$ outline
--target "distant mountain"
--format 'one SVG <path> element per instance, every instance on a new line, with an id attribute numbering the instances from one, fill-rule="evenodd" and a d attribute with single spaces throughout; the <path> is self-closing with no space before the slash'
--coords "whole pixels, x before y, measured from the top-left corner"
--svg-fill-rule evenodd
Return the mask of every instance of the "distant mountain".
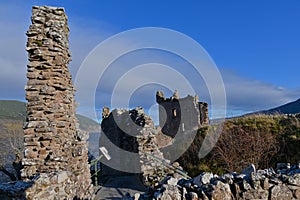
<path id="1" fill-rule="evenodd" d="M 80 125 L 80 129 L 81 129 L 90 133 L 100 132 L 100 124 L 93 120 L 85 116 L 78 114 L 76 116 L 78 120 Z"/>
<path id="2" fill-rule="evenodd" d="M 23 102 L 12 100 L 0 100 L 0 119 L 7 119 L 20 120 L 24 121 L 26 118 L 26 104 Z"/>
<path id="3" fill-rule="evenodd" d="M 252 114 L 295 114 L 300 113 L 300 99 L 297 100 L 289 103 L 288 103 L 278 107 L 267 110 L 261 111 L 259 111 Z"/>
<path id="4" fill-rule="evenodd" d="M 25 121 L 26 117 L 26 104 L 23 102 L 12 100 L 0 100 L 0 120 L 16 120 Z M 80 129 L 81 129 L 88 132 L 99 132 L 100 128 L 99 129 L 99 124 L 95 121 L 87 117 L 78 114 L 76 115 L 80 125 Z"/>

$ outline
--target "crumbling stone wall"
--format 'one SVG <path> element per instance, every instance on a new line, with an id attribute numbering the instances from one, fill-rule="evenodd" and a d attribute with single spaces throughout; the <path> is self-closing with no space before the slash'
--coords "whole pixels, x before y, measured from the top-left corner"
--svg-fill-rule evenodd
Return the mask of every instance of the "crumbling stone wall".
<path id="1" fill-rule="evenodd" d="M 116 166 L 116 168 L 120 168 L 120 166 L 127 166 L 127 168 L 136 169 L 135 171 L 139 171 L 139 163 L 138 159 L 134 160 L 129 159 L 124 157 L 119 151 L 117 147 L 125 151 L 136 153 L 138 153 L 138 144 L 135 137 L 139 132 L 134 121 L 132 120 L 130 116 L 133 111 L 129 111 L 125 109 L 114 109 L 111 113 L 106 106 L 103 110 L 102 115 L 103 117 L 101 125 L 102 133 L 107 137 L 100 137 L 99 147 L 106 147 L 111 158 L 107 163 L 103 164 L 102 171 L 104 176 L 121 176 L 127 174 L 126 172 L 114 169 L 114 168 L 108 166 Z M 113 146 L 108 146 L 107 143 L 113 143 Z M 138 121 L 142 126 L 143 122 Z"/>
<path id="2" fill-rule="evenodd" d="M 148 186 L 155 186 L 168 174 L 174 173 L 161 163 L 161 161 L 168 163 L 171 161 L 165 159 L 163 154 L 160 150 L 157 141 L 158 129 L 155 128 L 154 123 L 149 115 L 145 115 L 144 110 L 137 110 L 136 114 L 134 118 L 144 119 L 142 120 L 145 122 L 140 131 L 139 132 L 141 133 L 136 136 L 138 144 L 138 151 L 140 159 L 142 176 L 144 184 Z"/>
<path id="3" fill-rule="evenodd" d="M 178 133 L 183 133 L 187 131 L 193 130 L 197 130 L 201 126 L 209 125 L 208 110 L 208 104 L 204 102 L 199 102 L 198 96 L 193 97 L 189 95 L 184 98 L 180 98 L 177 89 L 173 95 L 173 96 L 169 98 L 165 98 L 163 91 L 158 91 L 156 95 L 156 100 L 159 105 L 159 124 L 162 128 L 162 132 L 166 135 L 173 137 Z"/>
<path id="4" fill-rule="evenodd" d="M 204 102 L 198 102 L 199 111 L 200 117 L 200 124 L 203 125 L 209 125 L 208 109 L 208 103 Z"/>
<path id="5" fill-rule="evenodd" d="M 71 76 L 68 70 L 68 64 L 71 59 L 69 50 L 68 37 L 69 31 L 67 17 L 63 8 L 59 8 L 42 6 L 34 6 L 32 9 L 32 24 L 27 32 L 28 40 L 26 49 L 28 53 L 29 61 L 27 71 L 28 82 L 25 88 L 26 92 L 27 106 L 27 121 L 24 128 L 24 139 L 25 153 L 22 162 L 24 167 L 22 171 L 22 178 L 25 180 L 30 180 L 35 176 L 34 188 L 26 190 L 26 195 L 29 199 L 40 198 L 38 190 L 47 191 L 45 196 L 50 195 L 47 199 L 54 197 L 61 199 L 84 198 L 91 198 L 92 191 L 88 160 L 88 153 L 87 134 L 80 131 L 75 114 L 74 88 L 72 84 Z M 61 174 L 56 179 L 53 173 Z M 49 177 L 49 182 L 40 177 Z"/>
<path id="6" fill-rule="evenodd" d="M 162 164 L 162 161 L 170 165 L 170 161 L 166 160 L 162 152 L 160 151 L 157 140 L 157 135 L 159 131 L 155 126 L 150 116 L 146 115 L 142 107 L 138 107 L 132 110 L 120 109 L 116 109 L 109 113 L 106 107 L 103 110 L 103 119 L 101 125 L 103 133 L 109 141 L 105 141 L 104 137 L 100 137 L 100 146 L 106 147 L 112 158 L 110 162 L 116 163 L 120 166 L 125 166 L 136 169 L 135 171 L 140 172 L 141 181 L 143 181 L 144 185 L 151 186 L 156 186 L 165 176 L 176 173 L 171 169 Z M 111 142 L 118 147 L 126 151 L 137 153 L 137 159 L 133 160 L 130 160 L 119 153 L 116 147 L 112 147 L 105 145 L 109 142 Z M 113 168 L 104 165 L 103 170 L 104 175 L 117 176 L 123 175 L 124 172 L 112 169 Z"/>

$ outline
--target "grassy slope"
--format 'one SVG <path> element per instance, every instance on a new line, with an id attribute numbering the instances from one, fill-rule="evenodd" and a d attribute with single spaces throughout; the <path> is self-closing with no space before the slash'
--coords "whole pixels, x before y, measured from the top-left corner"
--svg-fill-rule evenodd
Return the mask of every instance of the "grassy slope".
<path id="1" fill-rule="evenodd" d="M 9 119 L 20 120 L 24 120 L 26 115 L 26 112 L 25 103 L 23 102 L 11 100 L 0 100 L 0 119 Z"/>
<path id="2" fill-rule="evenodd" d="M 234 133 L 234 130 L 238 127 L 251 135 L 259 132 L 265 134 L 269 133 L 275 136 L 277 143 L 278 152 L 270 158 L 270 160 L 265 163 L 266 160 L 260 160 L 260 163 L 264 163 L 268 165 L 256 166 L 260 168 L 275 167 L 277 162 L 282 162 L 284 163 L 289 162 L 294 164 L 300 161 L 300 153 L 299 149 L 300 145 L 300 114 L 295 115 L 255 115 L 247 116 L 226 120 L 221 134 L 226 134 Z M 181 164 L 192 176 L 204 171 L 212 171 L 221 174 L 225 172 L 225 168 L 221 159 L 217 159 L 214 150 L 203 159 L 199 159 L 197 156 L 208 129 L 200 129 L 193 142 L 189 148 L 179 160 Z M 240 147 L 233 144 L 228 144 L 233 150 Z M 242 155 L 236 155 L 236 160 L 243 160 Z M 243 168 L 251 163 L 246 163 L 239 168 Z M 239 171 L 236 168 L 235 171 Z"/>
<path id="3" fill-rule="evenodd" d="M 26 117 L 26 104 L 23 102 L 12 100 L 0 100 L 0 120 L 20 120 L 24 121 Z M 80 124 L 80 128 L 83 130 L 90 132 L 95 132 L 99 131 L 99 124 L 95 121 L 91 119 L 81 115 L 77 114 L 77 118 Z"/>

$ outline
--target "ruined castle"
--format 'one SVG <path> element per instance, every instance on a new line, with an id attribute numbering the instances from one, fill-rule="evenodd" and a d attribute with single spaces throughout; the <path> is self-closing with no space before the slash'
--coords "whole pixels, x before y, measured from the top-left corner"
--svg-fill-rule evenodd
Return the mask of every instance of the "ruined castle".
<path id="1" fill-rule="evenodd" d="M 177 90 L 175 90 L 173 96 L 169 98 L 165 98 L 163 91 L 157 91 L 156 100 L 159 105 L 159 124 L 162 128 L 162 132 L 167 135 L 174 137 L 177 133 L 181 132 L 185 132 L 187 130 L 194 130 L 206 125 L 209 125 L 208 108 L 208 104 L 205 102 L 199 102 L 198 96 L 193 97 L 189 95 L 184 98 L 180 98 Z"/>
<path id="2" fill-rule="evenodd" d="M 27 32 L 28 40 L 26 50 L 28 54 L 27 76 L 28 80 L 26 87 L 27 111 L 27 117 L 24 129 L 24 157 L 22 161 L 22 181 L 13 184 L 8 187 L 9 192 L 3 192 L 11 198 L 29 199 L 92 199 L 94 194 L 88 162 L 87 134 L 79 130 L 79 126 L 75 114 L 74 88 L 68 66 L 71 59 L 68 40 L 69 30 L 67 17 L 63 8 L 43 6 L 33 6 L 32 11 L 31 24 Z M 125 160 L 122 164 L 132 164 L 140 169 L 144 179 L 145 184 L 157 184 L 165 174 L 175 173 L 155 161 L 149 155 L 153 156 L 157 159 L 165 160 L 155 138 L 159 130 L 155 127 L 151 118 L 144 113 L 143 109 L 138 108 L 130 111 L 111 111 L 104 109 L 102 127 L 104 133 L 118 146 L 124 149 L 138 154 L 137 160 Z M 158 103 L 164 106 L 166 110 L 173 112 L 165 117 L 167 121 L 163 128 L 170 136 L 180 127 L 185 127 L 185 129 L 196 128 L 208 122 L 208 118 L 203 118 L 201 113 L 200 104 L 190 97 L 181 99 L 177 96 L 171 99 L 165 99 L 162 94 L 158 99 Z M 114 122 L 118 119 L 138 125 L 138 128 L 127 124 L 127 127 L 133 127 L 132 135 L 128 135 Z M 188 119 L 194 119 L 188 122 L 179 119 L 186 114 L 190 114 Z M 114 150 L 110 149 L 113 159 L 118 159 L 118 155 L 114 154 Z M 160 109 L 160 117 L 163 118 L 163 114 Z M 108 173 L 113 174 L 110 170 Z"/>
<path id="3" fill-rule="evenodd" d="M 157 140 L 158 134 L 160 133 L 167 136 L 173 137 L 177 134 L 181 134 L 183 135 L 191 130 L 198 130 L 200 127 L 208 125 L 208 108 L 207 103 L 198 102 L 198 97 L 187 96 L 187 97 L 180 99 L 177 90 L 171 98 L 165 98 L 162 92 L 158 91 L 156 95 L 156 99 L 159 106 L 159 118 L 161 129 L 155 126 L 151 118 L 144 111 L 140 106 L 132 110 L 120 109 L 114 109 L 111 113 L 108 107 L 104 107 L 102 113 L 102 120 L 101 127 L 104 135 L 100 139 L 99 146 L 103 146 L 107 147 L 113 160 L 103 162 L 103 174 L 110 176 L 119 176 L 124 174 L 124 172 L 116 169 L 112 166 L 119 167 L 116 165 L 122 166 L 123 165 L 140 172 L 143 178 L 143 182 L 148 185 L 158 184 L 158 183 L 166 174 L 170 173 L 170 169 L 161 166 L 163 165 L 156 159 L 169 163 L 171 162 L 165 157 Z M 129 160 L 120 155 L 118 148 L 126 151 L 135 153 L 139 155 L 133 159 Z M 109 142 L 113 142 L 112 146 L 107 145 Z M 166 144 L 171 146 L 172 143 Z M 150 157 L 154 155 L 154 159 Z"/>
<path id="4" fill-rule="evenodd" d="M 63 8 L 43 6 L 33 6 L 32 11 L 32 24 L 27 32 L 28 40 L 26 48 L 28 55 L 26 96 L 27 102 L 27 117 L 24 129 L 24 144 L 25 148 L 21 181 L 0 184 L 0 199 L 93 199 L 95 193 L 91 180 L 88 161 L 87 134 L 79 130 L 75 112 L 74 88 L 68 68 L 68 64 L 71 60 L 68 41 L 69 28 L 66 15 Z M 177 90 L 171 98 L 165 98 L 163 92 L 157 91 L 156 100 L 159 105 L 159 122 L 162 129 L 157 128 L 150 117 L 144 111 L 140 106 L 132 110 L 116 109 L 111 112 L 108 108 L 103 108 L 101 128 L 107 139 L 123 150 L 138 154 L 135 161 L 120 156 L 115 148 L 107 149 L 112 156 L 112 162 L 138 168 L 142 177 L 144 184 L 156 187 L 152 196 L 157 199 L 300 199 L 300 165 L 279 167 L 276 171 L 272 169 L 256 170 L 252 164 L 240 174 L 230 173 L 219 176 L 205 172 L 192 179 L 184 180 L 178 174 L 179 164 L 173 164 L 165 159 L 157 140 L 160 132 L 173 138 L 178 134 L 197 129 L 209 124 L 208 111 L 208 103 L 200 102 L 198 97 L 188 96 L 184 98 L 180 98 Z M 107 168 L 106 174 L 119 175 L 120 171 Z M 150 196 L 138 194 L 139 199 L 149 199 Z M 105 146 L 107 141 L 103 140 L 100 146 Z M 166 163 L 163 166 L 160 160 Z"/>

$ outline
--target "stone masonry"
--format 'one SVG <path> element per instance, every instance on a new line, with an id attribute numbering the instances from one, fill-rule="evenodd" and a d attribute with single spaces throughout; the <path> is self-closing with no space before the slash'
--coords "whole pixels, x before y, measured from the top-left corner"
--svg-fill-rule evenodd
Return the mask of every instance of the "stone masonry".
<path id="1" fill-rule="evenodd" d="M 139 200 L 147 199 L 160 200 L 168 199 L 177 200 L 186 200 L 190 199 L 195 200 L 253 200 L 257 199 L 272 200 L 295 200 L 300 199 L 300 164 L 289 166 L 291 165 L 280 163 L 275 171 L 273 168 L 261 170 L 256 170 L 254 165 L 252 164 L 245 168 L 241 174 L 235 172 L 224 174 L 219 176 L 210 172 L 204 172 L 192 179 L 181 179 L 170 177 L 165 178 L 159 185 L 154 192 L 142 194 L 135 194 L 134 197 L 138 197 Z"/>
<path id="2" fill-rule="evenodd" d="M 131 110 L 121 109 L 116 109 L 109 113 L 106 107 L 103 110 L 103 118 L 101 126 L 104 133 L 108 140 L 118 147 L 126 151 L 132 152 L 137 154 L 136 159 L 129 159 L 121 155 L 121 157 L 115 146 L 111 148 L 106 145 L 108 141 L 104 140 L 104 136 L 100 138 L 100 146 L 105 146 L 112 158 L 110 162 L 118 164 L 115 166 L 125 166 L 136 169 L 135 172 L 140 172 L 139 176 L 144 185 L 152 187 L 157 185 L 165 176 L 175 173 L 174 169 L 171 169 L 162 164 L 162 161 L 169 165 L 170 165 L 170 161 L 166 160 L 162 152 L 160 151 L 157 140 L 157 135 L 159 131 L 155 126 L 151 118 L 145 113 L 143 108 L 139 107 Z M 120 176 L 124 174 L 124 172 L 112 169 L 113 168 L 104 165 L 103 170 L 104 175 L 115 176 Z"/>
<path id="3" fill-rule="evenodd" d="M 109 155 L 111 156 L 111 160 L 107 161 L 107 163 L 103 163 L 102 171 L 104 176 L 120 176 L 128 174 L 121 170 L 117 170 L 114 168 L 120 168 L 120 166 L 126 166 L 131 169 L 137 169 L 133 171 L 139 171 L 139 162 L 137 157 L 129 159 L 124 157 L 118 150 L 116 147 L 118 147 L 122 150 L 134 153 L 138 153 L 138 144 L 135 137 L 138 133 L 138 131 L 133 124 L 133 122 L 130 117 L 130 111 L 123 109 L 115 109 L 111 112 L 109 112 L 109 108 L 105 107 L 102 113 L 103 118 L 102 120 L 101 127 L 102 131 L 99 143 L 99 147 L 105 147 L 108 151 Z M 110 143 L 114 144 L 110 146 L 106 145 Z M 102 136 L 103 133 L 106 137 Z"/>
<path id="4" fill-rule="evenodd" d="M 27 121 L 24 127 L 24 137 L 25 153 L 22 162 L 23 166 L 22 175 L 23 180 L 31 180 L 34 178 L 34 186 L 25 191 L 27 199 L 41 199 L 45 198 L 49 199 L 58 198 L 56 199 L 90 198 L 93 193 L 91 183 L 88 160 L 88 153 L 87 134 L 80 131 L 75 114 L 74 88 L 72 84 L 71 76 L 68 70 L 68 64 L 71 59 L 69 50 L 68 37 L 69 31 L 67 17 L 63 8 L 40 6 L 34 6 L 32 9 L 32 24 L 27 32 L 28 40 L 26 49 L 28 53 L 29 61 L 27 72 L 28 83 L 25 88 L 26 92 L 27 106 Z"/>
<path id="5" fill-rule="evenodd" d="M 166 135 L 173 137 L 178 133 L 183 133 L 187 131 L 193 130 L 197 130 L 199 127 L 209 125 L 208 110 L 208 104 L 205 102 L 199 102 L 198 96 L 193 97 L 189 95 L 184 98 L 180 98 L 177 90 L 175 90 L 173 96 L 169 98 L 165 98 L 163 91 L 157 91 L 156 96 L 156 100 L 159 105 L 159 124 L 162 129 L 162 132 Z"/>
<path id="6" fill-rule="evenodd" d="M 145 124 L 140 131 L 140 134 L 136 136 L 138 144 L 139 144 L 138 151 L 140 159 L 141 166 L 141 170 L 144 184 L 152 187 L 157 186 L 160 181 L 168 175 L 179 176 L 172 170 L 164 165 L 170 165 L 170 161 L 166 159 L 163 154 L 160 150 L 158 144 L 157 138 L 159 130 L 155 127 L 153 122 L 150 116 L 146 115 L 142 109 L 141 111 L 137 113 L 138 118 L 144 118 Z M 175 166 L 179 163 L 174 163 Z M 162 161 L 165 163 L 163 165 Z"/>

